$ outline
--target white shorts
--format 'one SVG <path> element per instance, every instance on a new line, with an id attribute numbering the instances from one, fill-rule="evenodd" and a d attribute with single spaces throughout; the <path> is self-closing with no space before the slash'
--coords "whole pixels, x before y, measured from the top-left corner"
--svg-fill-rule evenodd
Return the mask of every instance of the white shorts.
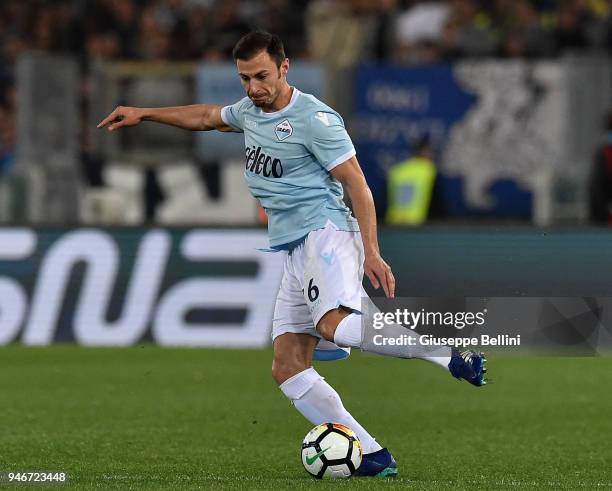
<path id="1" fill-rule="evenodd" d="M 302 333 L 322 338 L 314 327 L 325 313 L 340 306 L 360 311 L 362 297 L 367 295 L 362 286 L 363 274 L 364 251 L 360 232 L 341 231 L 329 220 L 325 227 L 310 232 L 303 243 L 286 256 L 281 284 L 276 301 L 273 320 L 272 340 L 284 333 Z M 321 339 L 319 349 L 339 349 L 333 344 Z"/>

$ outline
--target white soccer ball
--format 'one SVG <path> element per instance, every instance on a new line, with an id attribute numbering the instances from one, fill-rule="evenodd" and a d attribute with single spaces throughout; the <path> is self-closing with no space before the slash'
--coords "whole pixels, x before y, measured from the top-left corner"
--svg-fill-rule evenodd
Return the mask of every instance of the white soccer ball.
<path id="1" fill-rule="evenodd" d="M 347 478 L 351 476 L 362 462 L 362 445 L 354 432 L 344 425 L 337 423 L 324 423 L 313 428 L 304 438 L 301 455 L 303 464 L 307 472 L 317 478 Z"/>

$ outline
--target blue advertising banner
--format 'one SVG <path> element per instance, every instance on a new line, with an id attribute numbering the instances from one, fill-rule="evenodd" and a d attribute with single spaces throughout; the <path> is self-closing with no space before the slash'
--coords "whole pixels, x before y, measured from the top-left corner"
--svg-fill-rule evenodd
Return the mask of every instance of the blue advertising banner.
<path id="1" fill-rule="evenodd" d="M 475 98 L 463 90 L 454 79 L 452 67 L 448 65 L 413 67 L 402 67 L 375 65 L 361 65 L 356 71 L 355 109 L 351 127 L 351 132 L 358 154 L 359 159 L 371 188 L 378 208 L 384 208 L 386 203 L 386 176 L 390 167 L 408 158 L 411 154 L 413 146 L 424 137 L 428 137 L 435 148 L 439 148 L 446 142 L 451 126 L 463 118 L 474 102 Z"/>
<path id="2" fill-rule="evenodd" d="M 223 105 L 233 104 L 245 97 L 245 92 L 241 85 L 234 63 L 203 63 L 196 69 L 196 102 L 201 103 L 207 103 Z M 224 134 L 213 132 L 197 132 L 197 155 L 204 160 L 229 159 L 241 159 L 244 155 L 244 138 L 242 134 Z M 324 80 L 324 71 L 320 64 L 304 62 L 292 62 L 289 69 L 288 80 L 303 92 L 308 93 L 320 98 L 323 92 Z"/>
<path id="3" fill-rule="evenodd" d="M 436 150 L 436 162 L 439 166 L 438 197 L 446 214 L 453 216 L 500 215 L 529 218 L 531 209 L 531 195 L 500 175 L 498 179 L 492 179 L 488 192 L 494 197 L 484 206 L 475 206 L 466 199 L 465 182 L 470 172 L 478 170 L 478 166 L 462 168 L 461 172 L 446 173 L 441 159 L 454 127 L 465 120 L 481 102 L 477 91 L 472 91 L 458 80 L 455 67 L 450 65 L 407 67 L 376 65 L 362 65 L 356 69 L 354 99 L 354 116 L 351 122 L 351 134 L 357 149 L 359 159 L 371 188 L 380 213 L 386 208 L 386 177 L 390 167 L 410 157 L 416 144 L 426 136 Z M 480 158 L 480 148 L 474 148 L 474 165 Z M 477 143 L 481 146 L 488 144 L 484 140 Z"/>

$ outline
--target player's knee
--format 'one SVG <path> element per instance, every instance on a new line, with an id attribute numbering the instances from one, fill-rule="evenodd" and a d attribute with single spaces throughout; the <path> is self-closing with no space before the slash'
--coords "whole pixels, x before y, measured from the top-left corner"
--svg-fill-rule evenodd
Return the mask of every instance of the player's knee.
<path id="1" fill-rule="evenodd" d="M 323 315 L 317 324 L 316 328 L 323 338 L 329 341 L 334 342 L 335 331 L 340 322 L 352 312 L 342 306 L 329 311 Z"/>
<path id="2" fill-rule="evenodd" d="M 308 368 L 307 364 L 294 360 L 287 360 L 274 358 L 272 366 L 272 376 L 278 385 L 280 385 L 293 376 L 303 371 Z"/>

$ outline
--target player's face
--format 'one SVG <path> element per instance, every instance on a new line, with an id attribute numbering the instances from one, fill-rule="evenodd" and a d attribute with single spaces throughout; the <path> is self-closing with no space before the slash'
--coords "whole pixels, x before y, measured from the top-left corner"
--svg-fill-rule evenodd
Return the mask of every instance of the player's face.
<path id="1" fill-rule="evenodd" d="M 256 106 L 263 108 L 272 106 L 277 98 L 286 80 L 286 76 L 288 68 L 288 59 L 284 60 L 279 68 L 276 63 L 264 49 L 250 60 L 237 60 L 237 66 L 241 82 L 248 96 Z"/>

